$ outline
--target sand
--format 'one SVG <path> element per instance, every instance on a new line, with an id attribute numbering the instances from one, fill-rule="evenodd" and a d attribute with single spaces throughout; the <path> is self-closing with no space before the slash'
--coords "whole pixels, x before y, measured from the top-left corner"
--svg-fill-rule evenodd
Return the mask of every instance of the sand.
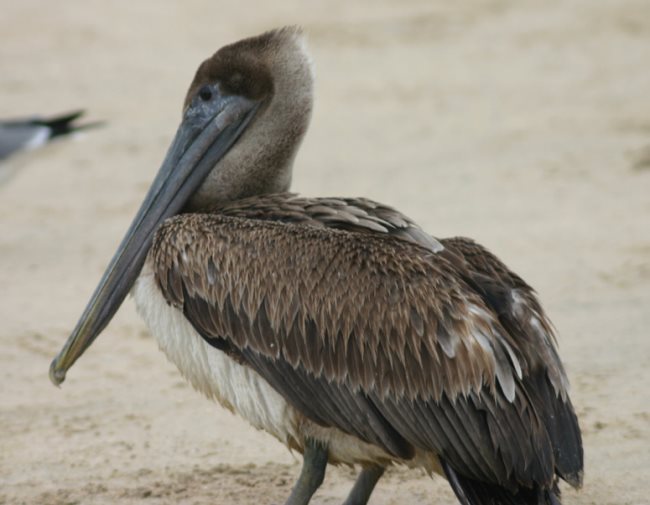
<path id="1" fill-rule="evenodd" d="M 103 335 L 73 368 L 60 391 L 47 378 L 48 364 L 68 336 L 154 175 L 179 121 L 182 98 L 198 63 L 223 44 L 282 24 L 299 23 L 306 29 L 317 70 L 317 100 L 312 126 L 296 163 L 294 189 L 306 195 L 366 196 L 396 206 L 437 236 L 467 235 L 487 245 L 536 288 L 559 331 L 561 352 L 572 382 L 572 396 L 584 432 L 587 474 L 582 491 L 565 490 L 565 504 L 650 504 L 646 491 L 650 458 L 650 92 L 650 4 L 645 0 L 506 1 L 248 2 L 65 1 L 3 0 L 0 9 L 0 117 L 88 108 L 89 117 L 108 121 L 107 127 L 19 158 L 15 176 L 0 188 L 0 502 L 4 504 L 282 504 L 301 463 L 280 444 L 194 392 L 159 350 L 128 300 Z M 456 503 L 444 480 L 395 468 L 379 483 L 371 504 Z M 331 469 L 313 504 L 340 504 L 355 476 L 350 469 Z"/>

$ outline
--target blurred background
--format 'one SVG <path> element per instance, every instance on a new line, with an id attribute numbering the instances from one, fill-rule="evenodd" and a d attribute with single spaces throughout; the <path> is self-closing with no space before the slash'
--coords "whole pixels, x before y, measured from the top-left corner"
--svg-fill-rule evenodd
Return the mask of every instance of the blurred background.
<path id="1" fill-rule="evenodd" d="M 282 502 L 299 470 L 299 460 L 273 439 L 194 393 L 156 347 L 128 300 L 107 330 L 72 370 L 61 391 L 51 386 L 47 376 L 49 363 L 69 334 L 137 208 L 180 121 L 181 103 L 198 64 L 222 45 L 285 24 L 303 25 L 316 66 L 316 104 L 312 124 L 295 166 L 293 191 L 315 196 L 366 196 L 399 208 L 436 236 L 466 235 L 481 241 L 535 287 L 559 331 L 561 352 L 573 384 L 572 395 L 585 436 L 586 478 L 582 492 L 566 491 L 565 504 L 647 504 L 647 469 L 650 462 L 650 338 L 650 4 L 647 0 L 555 1 L 286 1 L 280 2 L 39 0 L 0 1 L 0 119 L 85 109 L 88 120 L 106 121 L 104 126 L 2 162 L 13 174 L 0 188 L 0 504 L 237 504 Z M 378 485 L 371 504 L 456 503 L 443 480 L 396 468 Z M 339 504 L 352 484 L 353 471 L 331 468 L 314 504 Z"/>

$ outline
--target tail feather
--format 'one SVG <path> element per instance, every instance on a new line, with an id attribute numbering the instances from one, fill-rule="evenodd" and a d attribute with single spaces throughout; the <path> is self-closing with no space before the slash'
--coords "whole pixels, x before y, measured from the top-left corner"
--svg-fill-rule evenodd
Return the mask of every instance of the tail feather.
<path id="1" fill-rule="evenodd" d="M 575 488 L 579 488 L 582 483 L 584 459 L 581 434 L 577 418 L 572 405 L 568 397 L 564 401 L 556 396 L 545 373 L 541 371 L 524 379 L 523 385 L 528 394 L 533 398 L 543 419 L 554 448 L 555 470 L 557 474 Z"/>
<path id="2" fill-rule="evenodd" d="M 452 488 L 461 505 L 561 505 L 559 489 L 556 482 L 551 489 L 535 488 L 521 488 L 514 490 L 509 489 L 493 484 L 486 483 L 464 477 L 451 468 L 445 461 L 441 459 L 441 465 Z"/>
<path id="3" fill-rule="evenodd" d="M 84 114 L 84 110 L 79 110 L 49 118 L 41 118 L 33 120 L 32 124 L 40 126 L 45 126 L 50 129 L 50 133 L 49 137 L 52 138 L 91 128 L 97 127 L 103 125 L 103 122 L 97 122 L 87 123 L 79 125 L 74 123 L 76 119 L 80 118 Z"/>

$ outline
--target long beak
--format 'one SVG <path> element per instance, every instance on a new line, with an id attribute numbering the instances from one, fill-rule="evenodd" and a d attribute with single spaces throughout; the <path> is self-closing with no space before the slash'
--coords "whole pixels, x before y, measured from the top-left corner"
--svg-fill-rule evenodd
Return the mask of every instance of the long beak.
<path id="1" fill-rule="evenodd" d="M 190 197 L 199 187 L 209 173 L 237 140 L 259 108 L 259 103 L 236 95 L 222 96 L 215 85 L 211 97 L 205 104 L 197 97 L 190 105 L 156 177 L 130 227 L 101 279 L 99 284 L 75 328 L 60 352 L 51 363 L 49 375 L 52 382 L 58 386 L 63 382 L 67 371 L 92 343 L 108 324 L 121 305 L 140 272 L 153 239 L 154 233 L 162 221 L 180 212 Z"/>

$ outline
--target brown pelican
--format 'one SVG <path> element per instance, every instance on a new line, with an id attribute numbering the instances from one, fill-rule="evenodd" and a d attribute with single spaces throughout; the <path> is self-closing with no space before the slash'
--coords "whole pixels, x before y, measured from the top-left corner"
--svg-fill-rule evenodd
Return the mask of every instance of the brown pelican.
<path id="1" fill-rule="evenodd" d="M 187 93 L 180 128 L 142 205 L 74 331 L 50 367 L 52 382 L 61 384 L 68 369 L 103 330 L 131 290 L 140 313 L 164 351 L 194 387 L 303 454 L 303 468 L 286 504 L 307 504 L 324 479 L 326 463 L 358 465 L 363 468 L 345 504 L 365 504 L 387 465 L 401 463 L 445 475 L 461 504 L 559 504 L 558 478 L 580 487 L 583 473 L 583 453 L 579 426 L 567 392 L 567 378 L 556 349 L 553 329 L 532 288 L 483 247 L 467 238 L 435 239 L 393 208 L 362 198 L 304 198 L 288 193 L 295 154 L 307 128 L 312 107 L 312 69 L 299 29 L 283 28 L 225 46 L 201 64 Z"/>

